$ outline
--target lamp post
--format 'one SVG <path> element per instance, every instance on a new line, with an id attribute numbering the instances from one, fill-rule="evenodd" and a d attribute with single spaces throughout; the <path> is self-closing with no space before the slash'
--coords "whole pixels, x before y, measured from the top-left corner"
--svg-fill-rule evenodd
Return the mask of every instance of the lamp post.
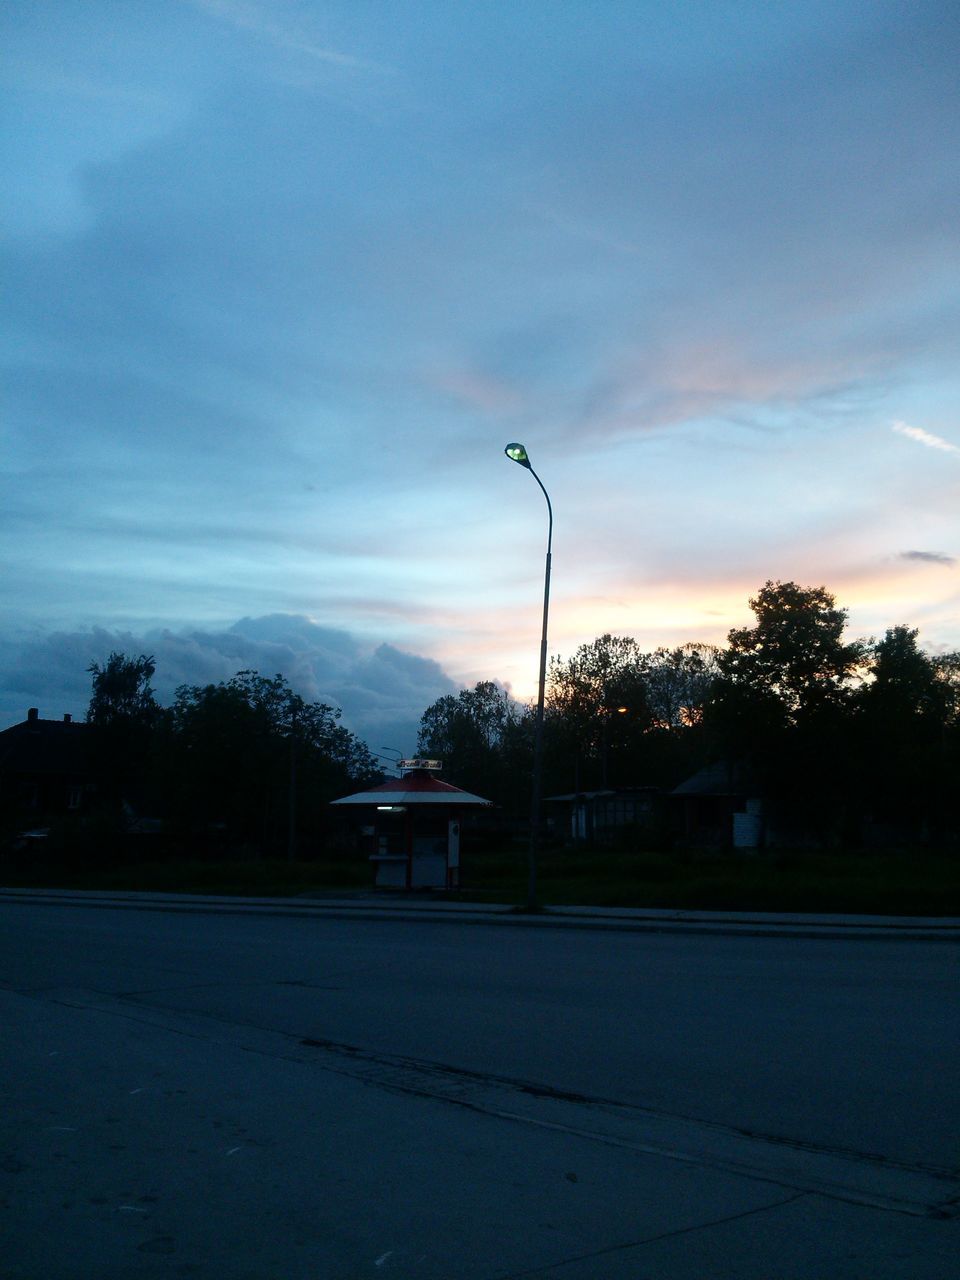
<path id="1" fill-rule="evenodd" d="M 525 446 L 514 441 L 506 446 L 504 452 L 508 458 L 530 471 L 545 497 L 548 511 L 548 536 L 545 565 L 544 594 L 537 708 L 535 723 L 534 751 L 528 867 L 527 911 L 538 910 L 537 893 L 537 856 L 539 843 L 543 745 L 543 729 L 547 648 L 547 635 L 552 546 L 553 513 L 549 496 L 539 477 L 532 467 Z"/>

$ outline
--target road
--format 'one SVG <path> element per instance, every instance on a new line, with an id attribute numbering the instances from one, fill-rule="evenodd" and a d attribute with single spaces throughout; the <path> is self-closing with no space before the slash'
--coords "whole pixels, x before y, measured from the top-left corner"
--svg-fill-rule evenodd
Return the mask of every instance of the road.
<path id="1" fill-rule="evenodd" d="M 482 1280 L 630 1278 L 776 1280 L 949 1280 L 959 1255 L 957 946 L 947 942 L 589 931 L 450 922 L 196 914 L 19 904 L 0 904 L 0 1002 L 5 1033 L 5 1106 L 0 1157 L 9 1280 L 151 1277 L 256 1280 Z"/>

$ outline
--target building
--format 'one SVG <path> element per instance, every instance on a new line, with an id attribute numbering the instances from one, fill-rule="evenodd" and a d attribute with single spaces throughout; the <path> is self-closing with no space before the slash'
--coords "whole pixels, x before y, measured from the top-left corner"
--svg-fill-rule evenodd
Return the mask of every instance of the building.
<path id="1" fill-rule="evenodd" d="M 654 831 L 659 825 L 662 813 L 661 788 L 646 786 L 642 787 L 575 792 L 546 798 L 546 803 L 556 806 L 560 815 L 557 821 L 557 834 L 576 843 L 590 843 L 609 844 L 628 832 Z"/>
<path id="2" fill-rule="evenodd" d="M 675 788 L 670 795 L 675 806 L 678 831 L 681 842 L 690 846 L 757 848 L 764 844 L 764 828 L 763 801 L 760 786 L 752 773 L 746 766 L 721 760 L 700 770 Z"/>
<path id="3" fill-rule="evenodd" d="M 58 720 L 40 719 L 38 708 L 30 708 L 25 721 L 0 732 L 0 807 L 5 815 L 24 823 L 83 810 L 94 788 L 90 726 L 84 723 L 75 723 L 69 714 Z"/>
<path id="4" fill-rule="evenodd" d="M 401 776 L 331 802 L 336 806 L 353 806 L 361 815 L 361 844 L 374 866 L 376 886 L 386 888 L 457 888 L 460 883 L 460 833 L 462 813 L 465 809 L 488 806 L 491 802 L 442 781 L 434 775 L 440 762 L 413 760 L 400 762 Z"/>

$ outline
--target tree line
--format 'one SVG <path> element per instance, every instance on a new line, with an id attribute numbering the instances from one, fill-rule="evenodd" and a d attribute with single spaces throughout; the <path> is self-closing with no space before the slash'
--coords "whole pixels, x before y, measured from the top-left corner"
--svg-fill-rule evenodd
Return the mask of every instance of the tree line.
<path id="1" fill-rule="evenodd" d="M 550 661 L 545 705 L 543 795 L 552 796 L 637 787 L 669 791 L 705 765 L 723 761 L 752 776 L 771 819 L 807 842 L 869 844 L 872 832 L 902 833 L 905 842 L 957 840 L 960 830 L 956 796 L 960 765 L 960 651 L 935 655 L 920 649 L 915 628 L 894 626 L 879 641 L 846 637 L 847 612 L 825 588 L 769 581 L 750 600 L 754 624 L 730 630 L 725 647 L 694 643 L 643 651 L 632 637 L 606 634 Z M 92 692 L 88 712 L 99 831 L 121 827 L 130 813 L 157 816 L 174 844 L 292 856 L 316 854 L 331 840 L 330 801 L 383 777 L 378 760 L 364 742 L 342 725 L 338 708 L 300 698 L 281 675 L 268 678 L 247 669 L 218 684 L 180 686 L 170 707 L 160 707 L 153 692 L 154 658 L 113 652 L 103 664 L 91 663 Z M 502 817 L 522 823 L 530 808 L 535 712 L 496 681 L 482 681 L 427 706 L 420 719 L 417 752 L 443 760 L 445 780 L 493 801 Z"/>
<path id="2" fill-rule="evenodd" d="M 769 580 L 750 601 L 754 625 L 730 630 L 725 647 L 691 643 L 644 653 L 632 637 L 604 634 L 566 658 L 555 656 L 549 665 L 544 724 L 544 795 L 653 785 L 668 791 L 705 765 L 723 760 L 752 777 L 773 822 L 806 842 L 858 844 L 873 838 L 940 841 L 960 832 L 956 798 L 960 759 L 960 652 L 932 655 L 919 648 L 917 631 L 903 624 L 890 628 L 880 640 L 848 639 L 845 634 L 848 613 L 827 589 Z M 445 759 L 445 778 L 521 813 L 530 794 L 534 714 L 497 683 L 488 681 L 434 702 L 422 716 L 417 750 Z"/>
<path id="3" fill-rule="evenodd" d="M 328 802 L 382 776 L 377 760 L 359 738 L 339 723 L 341 712 L 328 704 L 303 700 L 280 674 L 269 678 L 247 669 L 218 684 L 178 687 L 171 707 L 160 707 L 150 684 L 156 668 L 153 656 L 113 652 L 104 664 L 91 664 L 92 691 L 86 722 L 92 727 L 93 770 L 97 780 L 97 811 L 107 825 L 113 817 L 122 825 L 124 814 L 141 813 L 161 818 L 165 834 L 177 844 L 290 857 L 319 851 L 329 828 Z"/>

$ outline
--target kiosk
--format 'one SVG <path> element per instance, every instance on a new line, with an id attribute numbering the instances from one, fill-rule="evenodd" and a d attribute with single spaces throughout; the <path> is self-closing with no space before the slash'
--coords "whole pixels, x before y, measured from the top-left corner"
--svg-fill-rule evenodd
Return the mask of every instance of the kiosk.
<path id="1" fill-rule="evenodd" d="M 399 761 L 401 776 L 332 802 L 335 806 L 359 806 L 369 811 L 370 822 L 361 829 L 375 870 L 375 885 L 387 888 L 458 888 L 460 881 L 460 822 L 463 808 L 489 806 L 491 802 L 442 781 L 436 775 L 442 766 L 437 760 L 411 759 Z"/>

